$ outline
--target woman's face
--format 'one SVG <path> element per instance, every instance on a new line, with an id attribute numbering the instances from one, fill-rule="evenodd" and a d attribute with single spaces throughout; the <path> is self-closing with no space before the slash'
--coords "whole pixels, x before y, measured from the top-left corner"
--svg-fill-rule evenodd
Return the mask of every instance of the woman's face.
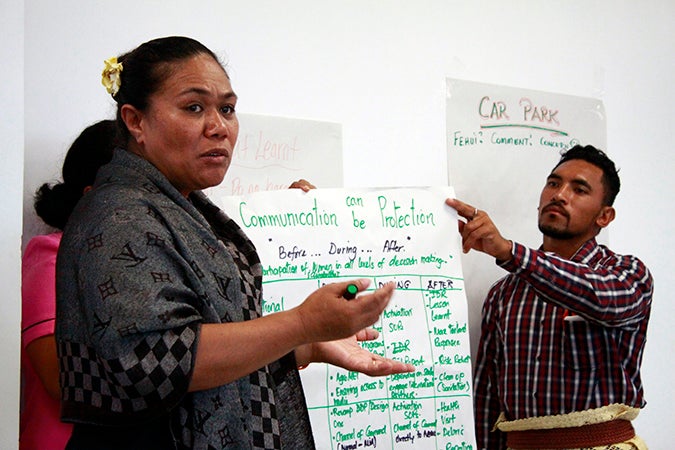
<path id="1" fill-rule="evenodd" d="M 128 128 L 136 142 L 130 149 L 155 165 L 185 197 L 191 192 L 220 184 L 230 164 L 239 129 L 235 108 L 237 98 L 231 87 L 230 81 L 220 64 L 207 54 L 201 54 L 173 64 L 167 77 L 156 92 L 150 96 L 148 106 L 145 111 L 135 110 L 136 118 Z"/>

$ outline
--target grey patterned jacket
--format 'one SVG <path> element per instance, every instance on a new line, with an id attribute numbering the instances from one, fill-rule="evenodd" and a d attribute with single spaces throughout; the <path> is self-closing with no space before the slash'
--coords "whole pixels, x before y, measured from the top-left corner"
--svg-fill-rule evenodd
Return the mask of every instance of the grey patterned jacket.
<path id="1" fill-rule="evenodd" d="M 59 355 L 63 420 L 94 428 L 101 439 L 137 434 L 139 429 L 155 429 L 160 424 L 161 433 L 168 433 L 176 448 L 254 448 L 251 379 L 247 377 L 211 390 L 188 393 L 201 324 L 240 321 L 259 316 L 261 299 L 261 267 L 255 248 L 236 224 L 198 192 L 184 198 L 153 165 L 133 154 L 118 148 L 111 163 L 100 169 L 94 189 L 82 198 L 65 229 L 57 261 L 57 314 L 56 335 Z M 270 379 L 279 418 L 283 448 L 314 448 L 305 401 L 292 353 L 264 369 Z"/>

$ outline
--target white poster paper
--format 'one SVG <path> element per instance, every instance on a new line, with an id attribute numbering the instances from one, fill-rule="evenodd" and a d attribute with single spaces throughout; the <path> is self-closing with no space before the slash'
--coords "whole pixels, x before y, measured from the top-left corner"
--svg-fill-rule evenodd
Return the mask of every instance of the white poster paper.
<path id="1" fill-rule="evenodd" d="M 334 123 L 290 118 L 238 113 L 240 128 L 239 137 L 232 156 L 232 161 L 224 181 L 221 185 L 205 190 L 206 195 L 216 200 L 225 195 L 242 195 L 254 192 L 285 189 L 294 181 L 303 178 L 321 188 L 335 188 L 343 186 L 342 134 L 341 125 Z"/>
<path id="2" fill-rule="evenodd" d="M 537 227 L 537 209 L 540 194 L 547 176 L 560 158 L 560 152 L 577 144 L 590 145 L 606 150 L 606 128 L 604 106 L 600 100 L 447 78 L 446 122 L 449 183 L 454 187 L 458 198 L 490 214 L 503 236 L 534 248 L 541 244 L 541 236 Z M 463 259 L 467 295 L 472 323 L 472 345 L 475 353 L 479 336 L 480 307 L 490 286 L 505 273 L 486 255 L 470 251 Z"/>
<path id="3" fill-rule="evenodd" d="M 375 326 L 381 333 L 377 340 L 361 343 L 365 348 L 380 355 L 414 364 L 417 370 L 413 373 L 373 378 L 324 364 L 313 364 L 301 372 L 317 447 L 321 449 L 475 449 L 472 404 L 471 365 L 466 302 L 460 259 L 461 247 L 455 211 L 444 204 L 445 199 L 454 195 L 450 187 L 437 188 L 363 189 L 319 189 L 304 193 L 296 189 L 220 198 L 224 210 L 239 224 L 256 245 L 263 265 L 263 311 L 267 314 L 291 308 L 303 301 L 310 293 L 324 284 L 363 277 L 371 280 L 370 290 L 392 280 L 397 287 L 391 302 Z"/>

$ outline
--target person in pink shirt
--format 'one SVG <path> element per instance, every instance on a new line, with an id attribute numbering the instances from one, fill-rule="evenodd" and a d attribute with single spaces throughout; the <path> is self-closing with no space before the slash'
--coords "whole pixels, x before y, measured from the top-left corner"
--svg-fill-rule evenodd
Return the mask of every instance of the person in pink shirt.
<path id="1" fill-rule="evenodd" d="M 72 425 L 60 421 L 60 401 L 59 372 L 54 335 L 55 315 L 55 263 L 63 229 L 78 200 L 91 188 L 98 168 L 110 160 L 117 140 L 117 128 L 115 120 L 102 120 L 86 128 L 73 143 L 67 153 L 62 168 L 63 182 L 51 186 L 45 182 L 36 193 L 34 205 L 37 215 L 48 225 L 59 231 L 33 237 L 26 247 L 22 261 L 22 352 L 21 356 L 22 386 L 22 405 L 20 421 L 20 450 L 63 450 L 71 434 Z"/>

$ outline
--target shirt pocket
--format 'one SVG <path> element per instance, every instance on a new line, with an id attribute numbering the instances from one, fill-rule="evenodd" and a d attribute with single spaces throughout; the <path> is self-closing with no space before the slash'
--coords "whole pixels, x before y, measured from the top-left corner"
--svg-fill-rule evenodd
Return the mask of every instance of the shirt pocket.
<path id="1" fill-rule="evenodd" d="M 563 343 L 564 361 L 565 365 L 568 369 L 585 371 L 594 371 L 598 365 L 597 353 L 602 351 L 593 329 L 593 325 L 580 316 L 567 316 L 563 321 Z"/>

